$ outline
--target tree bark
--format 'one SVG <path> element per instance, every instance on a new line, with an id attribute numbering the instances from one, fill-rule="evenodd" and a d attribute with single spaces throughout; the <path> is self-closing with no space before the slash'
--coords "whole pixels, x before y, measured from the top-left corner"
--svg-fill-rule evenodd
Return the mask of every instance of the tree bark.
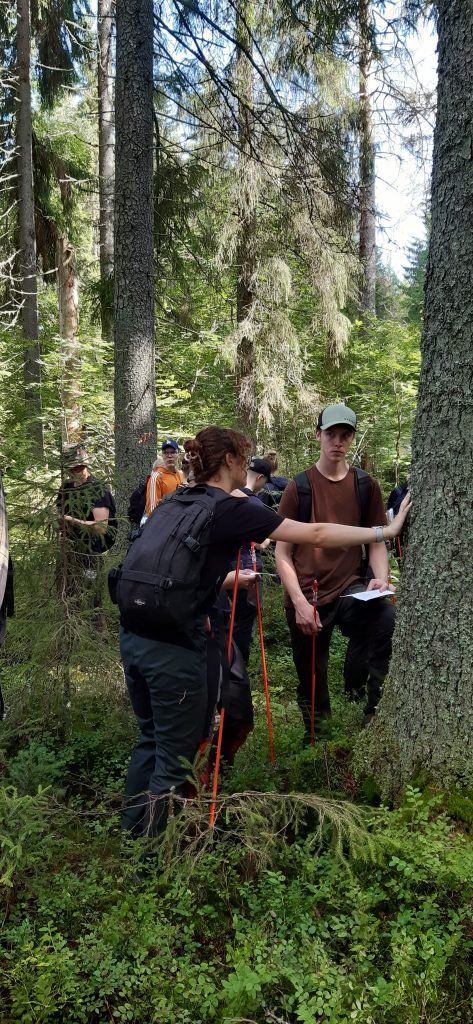
<path id="1" fill-rule="evenodd" d="M 359 202 L 360 206 L 359 225 L 359 255 L 362 271 L 359 299 L 361 313 L 376 314 L 376 232 L 375 191 L 375 143 L 371 91 L 372 57 L 372 30 L 373 18 L 371 0 L 359 0 Z"/>
<path id="2" fill-rule="evenodd" d="M 115 195 L 114 337 L 115 341 L 115 428 L 117 505 L 123 516 L 130 491 L 149 470 L 156 454 L 156 420 L 154 332 L 153 200 L 153 0 L 116 0 L 116 138 Z"/>
<path id="3" fill-rule="evenodd" d="M 80 376 L 81 358 L 79 336 L 79 302 L 74 249 L 66 239 L 61 238 L 58 242 L 57 253 L 59 308 L 62 365 L 63 369 L 62 392 L 63 417 L 62 436 L 64 442 L 79 441 L 81 436 L 80 417 L 81 413 L 80 400 Z"/>
<path id="4" fill-rule="evenodd" d="M 112 302 L 111 298 L 114 251 L 114 160 L 115 139 L 114 106 L 113 49 L 113 0 L 98 0 L 97 21 L 98 106 L 99 110 L 98 132 L 99 144 L 99 200 L 100 222 L 99 226 L 102 336 L 111 339 L 113 331 Z"/>
<path id="5" fill-rule="evenodd" d="M 470 467 L 473 432 L 473 294 L 471 283 L 473 260 L 473 142 L 470 99 L 473 93 L 473 0 L 438 0 L 438 99 L 433 158 L 431 238 L 426 280 L 421 372 L 417 415 L 414 429 L 411 486 L 413 502 L 390 675 L 376 719 L 367 731 L 365 761 L 384 781 L 386 792 L 394 794 L 419 772 L 444 786 L 455 783 L 472 785 L 473 777 L 473 714 L 472 685 L 473 637 L 473 593 L 470 564 L 473 548 L 473 475 Z"/>
<path id="6" fill-rule="evenodd" d="M 32 120 L 30 75 L 31 29 L 29 0 L 17 0 L 17 37 L 18 93 L 16 132 L 18 175 L 18 190 L 19 278 L 18 285 L 21 303 L 21 322 L 25 341 L 24 360 L 24 376 L 27 400 L 31 416 L 31 434 L 39 454 L 43 454 L 43 431 L 41 417 L 41 373 L 38 323 L 35 216 L 32 151 Z"/>
<path id="7" fill-rule="evenodd" d="M 252 136 L 254 125 L 251 109 L 253 98 L 253 68 L 243 51 L 239 50 L 237 57 L 238 117 L 239 177 L 238 238 L 236 258 L 237 291 L 236 298 L 237 324 L 248 324 L 248 331 L 244 332 L 238 345 L 236 373 L 240 420 L 245 431 L 251 435 L 254 418 L 252 383 L 254 364 L 253 314 L 256 302 L 257 238 L 256 197 L 254 193 L 254 176 L 252 172 Z M 252 9 L 250 5 L 242 9 L 236 8 L 236 41 L 251 52 L 252 41 L 249 23 L 252 18 Z"/>

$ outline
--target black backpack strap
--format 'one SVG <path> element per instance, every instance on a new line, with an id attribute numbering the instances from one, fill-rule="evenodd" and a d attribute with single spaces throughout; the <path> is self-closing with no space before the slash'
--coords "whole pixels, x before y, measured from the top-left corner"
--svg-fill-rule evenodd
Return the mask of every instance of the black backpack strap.
<path id="1" fill-rule="evenodd" d="M 312 491 L 308 475 L 305 471 L 298 474 L 294 477 L 298 496 L 298 505 L 299 507 L 297 519 L 301 522 L 310 522 L 312 513 Z"/>
<path id="2" fill-rule="evenodd" d="M 299 504 L 298 520 L 301 522 L 310 522 L 312 513 L 312 491 L 309 478 L 307 472 L 300 472 L 295 478 Z M 360 504 L 360 525 L 364 526 L 367 520 L 373 485 L 373 481 L 369 474 L 357 467 L 355 469 L 355 477 L 358 497 Z"/>
<path id="3" fill-rule="evenodd" d="M 369 508 L 373 487 L 373 481 L 369 474 L 359 467 L 355 467 L 355 477 L 358 496 L 360 504 L 360 526 L 365 526 L 367 521 Z"/>

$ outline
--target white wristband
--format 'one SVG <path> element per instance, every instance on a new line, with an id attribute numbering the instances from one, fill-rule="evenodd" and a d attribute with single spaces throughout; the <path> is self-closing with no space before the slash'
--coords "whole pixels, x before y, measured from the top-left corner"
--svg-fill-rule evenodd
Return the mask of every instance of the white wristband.
<path id="1" fill-rule="evenodd" d="M 372 528 L 375 530 L 375 541 L 376 543 L 380 543 L 384 541 L 385 540 L 384 535 L 383 527 L 381 526 L 376 526 Z"/>

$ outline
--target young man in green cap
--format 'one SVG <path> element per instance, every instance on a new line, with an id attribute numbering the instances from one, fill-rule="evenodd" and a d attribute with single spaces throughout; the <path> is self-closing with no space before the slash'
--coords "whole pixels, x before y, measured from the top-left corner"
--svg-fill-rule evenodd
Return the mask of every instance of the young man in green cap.
<path id="1" fill-rule="evenodd" d="M 306 739 L 310 735 L 313 635 L 316 635 L 316 683 L 315 696 L 316 722 L 329 717 L 331 712 L 327 676 L 330 640 L 335 625 L 350 639 L 344 671 L 346 693 L 354 699 L 363 697 L 366 683 L 367 693 L 365 713 L 367 721 L 373 716 L 381 694 L 382 683 L 388 671 L 395 614 L 391 602 L 383 597 L 366 602 L 352 598 L 352 594 L 374 589 L 388 592 L 388 560 L 385 544 L 373 541 L 366 551 L 368 566 L 363 566 L 363 549 L 345 548 L 326 550 L 280 542 L 276 546 L 277 568 L 285 589 L 286 614 L 291 636 L 294 661 L 299 678 L 298 701 L 306 729 Z M 342 404 L 328 406 L 319 416 L 316 435 L 320 445 L 319 460 L 287 485 L 281 500 L 278 513 L 289 518 L 315 522 L 329 522 L 353 526 L 382 526 L 386 522 L 384 504 L 378 483 L 366 474 L 350 466 L 346 458 L 354 440 L 357 421 L 353 410 Z M 316 614 L 312 603 L 314 579 L 318 586 Z"/>

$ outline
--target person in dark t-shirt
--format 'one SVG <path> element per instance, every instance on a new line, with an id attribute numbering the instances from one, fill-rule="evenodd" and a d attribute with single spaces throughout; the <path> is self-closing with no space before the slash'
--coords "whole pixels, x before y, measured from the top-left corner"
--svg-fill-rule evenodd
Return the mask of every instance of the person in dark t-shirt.
<path id="1" fill-rule="evenodd" d="M 305 743 L 310 736 L 312 667 L 312 638 L 316 633 L 315 702 L 318 723 L 331 714 L 327 676 L 330 640 L 335 624 L 350 639 L 344 671 L 346 693 L 353 698 L 363 698 L 365 683 L 367 687 L 366 720 L 373 716 L 380 697 L 382 684 L 388 670 L 395 613 L 390 600 L 379 598 L 366 602 L 349 597 L 354 593 L 369 590 L 389 591 L 386 544 L 376 544 L 377 534 L 366 547 L 372 579 L 369 583 L 362 568 L 362 552 L 360 548 L 341 546 L 329 551 L 308 545 L 276 544 L 276 560 L 279 574 L 285 589 L 285 604 L 295 664 L 299 679 L 298 700 L 306 729 Z M 328 406 L 320 415 L 317 426 L 320 454 L 318 462 L 306 471 L 311 493 L 311 520 L 376 528 L 385 522 L 385 511 L 380 488 L 376 481 L 367 477 L 363 485 L 368 496 L 363 512 L 357 475 L 345 459 L 355 436 L 356 414 L 344 405 Z M 295 479 L 285 489 L 279 506 L 280 514 L 298 519 L 299 497 Z M 313 579 L 318 583 L 317 615 L 311 602 Z"/>
<path id="2" fill-rule="evenodd" d="M 247 665 L 249 659 L 254 625 L 257 613 L 256 594 L 256 587 L 259 587 L 260 601 L 262 596 L 262 584 L 260 575 L 251 588 L 239 590 L 236 600 L 233 637 Z M 268 462 L 261 458 L 253 457 L 250 461 L 248 468 L 246 485 L 242 490 L 253 502 L 259 500 L 259 494 L 269 479 L 271 470 Z M 245 545 L 241 547 L 240 568 L 249 570 L 253 569 L 253 562 L 251 545 Z M 263 566 L 261 551 L 265 549 L 270 543 L 267 537 L 262 545 L 255 546 L 255 570 L 258 574 L 262 574 Z"/>
<path id="3" fill-rule="evenodd" d="M 61 594 L 79 606 L 89 604 L 88 595 L 94 608 L 100 607 L 102 586 L 101 573 L 102 557 L 113 544 L 117 530 L 116 509 L 113 495 L 105 484 L 90 473 L 88 454 L 80 444 L 70 444 L 63 448 L 63 465 L 69 476 L 60 489 L 56 499 L 61 531 Z"/>
<path id="4" fill-rule="evenodd" d="M 253 541 L 260 543 L 267 537 L 298 544 L 307 543 L 321 547 L 358 546 L 376 540 L 374 530 L 319 523 L 291 522 L 247 497 L 234 497 L 231 492 L 242 488 L 246 482 L 249 443 L 244 436 L 230 429 L 209 426 L 183 445 L 190 458 L 196 485 L 203 486 L 216 499 L 207 556 L 202 568 L 199 592 L 205 596 L 195 612 L 186 607 L 184 590 L 182 601 L 182 618 L 187 627 L 180 636 L 158 626 L 145 625 L 140 629 L 138 611 L 132 621 L 121 615 L 120 646 L 127 687 L 139 730 L 138 742 L 132 754 L 125 787 L 125 803 L 121 824 L 132 836 L 155 835 L 165 828 L 171 792 L 178 797 L 184 795 L 188 774 L 188 763 L 193 760 L 203 734 L 207 702 L 206 621 L 231 562 L 240 547 Z M 406 504 L 396 520 L 378 534 L 379 541 L 398 534 L 407 513 Z M 154 522 L 167 514 L 164 501 L 153 513 Z"/>

